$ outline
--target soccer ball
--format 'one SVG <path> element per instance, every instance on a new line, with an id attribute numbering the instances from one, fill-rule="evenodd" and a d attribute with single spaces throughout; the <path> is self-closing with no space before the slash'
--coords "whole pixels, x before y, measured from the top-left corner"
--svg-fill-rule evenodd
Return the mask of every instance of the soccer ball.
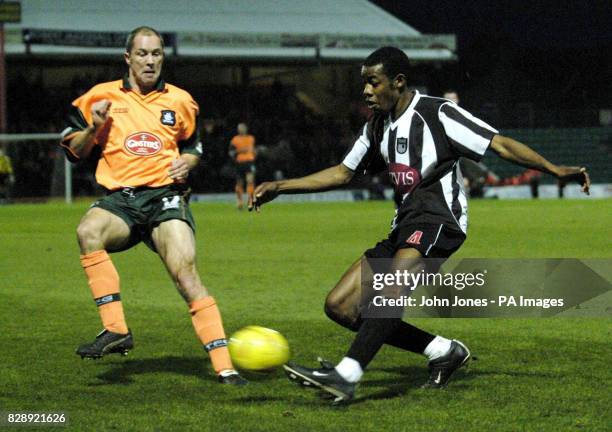
<path id="1" fill-rule="evenodd" d="M 274 330 L 258 326 L 247 326 L 237 331 L 230 337 L 229 344 L 229 350 L 232 360 L 237 367 L 248 370 L 259 371 L 270 370 L 287 362 L 290 356 L 290 352 L 288 343 L 284 336 Z"/>

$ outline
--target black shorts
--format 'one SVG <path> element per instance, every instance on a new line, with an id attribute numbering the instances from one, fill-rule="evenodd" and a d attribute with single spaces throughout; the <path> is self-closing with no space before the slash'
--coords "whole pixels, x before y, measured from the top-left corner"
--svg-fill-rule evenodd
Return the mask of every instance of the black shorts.
<path id="1" fill-rule="evenodd" d="M 255 174 L 255 166 L 254 162 L 247 162 L 243 163 L 236 163 L 236 176 L 237 180 L 240 180 L 244 178 L 249 173 Z"/>
<path id="2" fill-rule="evenodd" d="M 413 248 L 418 250 L 424 257 L 433 258 L 448 258 L 462 245 L 466 237 L 464 233 L 457 228 L 452 228 L 444 224 L 415 223 L 417 224 L 411 224 L 401 225 L 397 227 L 389 234 L 388 238 L 379 242 L 372 248 L 365 251 L 364 255 L 368 258 L 392 258 L 398 250 L 408 248 Z"/>
<path id="3" fill-rule="evenodd" d="M 130 237 L 127 243 L 118 249 L 109 250 L 109 252 L 117 252 L 129 249 L 142 241 L 152 250 L 156 251 L 151 235 L 154 228 L 163 222 L 168 220 L 177 219 L 185 221 L 195 233 L 195 223 L 189 207 L 189 191 L 187 187 L 180 185 L 170 185 L 158 188 L 125 188 L 113 191 L 109 191 L 105 197 L 94 203 L 91 207 L 97 207 L 108 211 L 124 220 L 130 229 Z"/>

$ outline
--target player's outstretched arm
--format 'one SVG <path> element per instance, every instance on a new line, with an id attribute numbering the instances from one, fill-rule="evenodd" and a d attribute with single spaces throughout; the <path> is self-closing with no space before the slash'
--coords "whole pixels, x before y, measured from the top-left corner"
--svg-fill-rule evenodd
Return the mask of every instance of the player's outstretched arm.
<path id="1" fill-rule="evenodd" d="M 496 134 L 492 140 L 490 148 L 500 157 L 513 163 L 529 168 L 535 169 L 555 176 L 563 183 L 575 182 L 581 185 L 584 193 L 589 194 L 590 180 L 588 173 L 585 167 L 578 167 L 558 166 L 548 161 L 542 156 L 527 146 L 511 138 Z"/>
<path id="2" fill-rule="evenodd" d="M 104 99 L 94 103 L 91 107 L 91 111 L 93 123 L 83 130 L 77 133 L 70 141 L 70 150 L 81 159 L 88 157 L 95 143 L 96 131 L 108 121 L 111 103 L 109 100 Z"/>
<path id="3" fill-rule="evenodd" d="M 354 172 L 341 163 L 337 165 L 304 177 L 263 183 L 258 186 L 255 190 L 252 199 L 249 200 L 249 211 L 254 209 L 259 212 L 261 205 L 274 199 L 280 194 L 292 194 L 331 190 L 346 184 L 352 179 Z"/>

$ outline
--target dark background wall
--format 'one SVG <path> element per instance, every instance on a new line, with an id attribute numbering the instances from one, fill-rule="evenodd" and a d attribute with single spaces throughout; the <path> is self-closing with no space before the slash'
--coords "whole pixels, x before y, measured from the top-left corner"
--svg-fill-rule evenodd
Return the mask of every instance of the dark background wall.
<path id="1" fill-rule="evenodd" d="M 404 1 L 374 0 L 373 2 L 424 33 L 453 33 L 457 35 L 459 60 L 456 64 L 442 67 L 430 76 L 428 84 L 431 93 L 442 92 L 445 87 L 458 88 L 465 106 L 486 117 L 492 122 L 506 126 L 584 126 L 598 125 L 600 108 L 612 108 L 612 4 L 608 1 L 556 1 L 416 0 Z"/>

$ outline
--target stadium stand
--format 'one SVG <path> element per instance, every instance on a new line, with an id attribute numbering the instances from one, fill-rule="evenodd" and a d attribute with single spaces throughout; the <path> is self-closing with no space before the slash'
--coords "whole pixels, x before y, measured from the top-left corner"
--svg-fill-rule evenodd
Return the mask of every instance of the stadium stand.
<path id="1" fill-rule="evenodd" d="M 232 191 L 233 177 L 226 147 L 238 121 L 246 120 L 258 141 L 258 180 L 302 175 L 339 162 L 368 115 L 361 101 L 358 62 L 379 43 L 402 41 L 406 36 L 414 46 L 406 51 L 412 58 L 420 60 L 411 79 L 421 89 L 433 94 L 451 72 L 442 66 L 455 58 L 453 35 L 424 35 L 366 0 L 329 2 L 318 0 L 305 4 L 288 1 L 279 12 L 277 1 L 248 2 L 192 1 L 181 10 L 162 0 L 149 1 L 145 10 L 138 2 L 111 0 L 102 9 L 96 0 L 82 0 L 78 9 L 58 7 L 42 0 L 23 0 L 23 23 L 7 25 L 8 107 L 8 133 L 60 133 L 71 100 L 95 83 L 117 78 L 125 71 L 121 61 L 121 36 L 132 27 L 135 16 L 169 34 L 166 78 L 188 89 L 201 104 L 203 118 L 210 128 L 203 136 L 206 150 L 203 163 L 192 178 L 196 193 Z M 504 133 L 523 141 L 559 163 L 582 161 L 590 167 L 594 182 L 611 183 L 610 158 L 612 127 L 585 127 L 593 124 L 584 122 L 576 129 L 502 129 Z M 15 174 L 12 196 L 19 198 L 61 196 L 64 192 L 63 154 L 49 141 L 31 141 L 26 143 L 7 143 L 7 153 L 13 162 Z M 73 187 L 75 195 L 94 195 L 100 192 L 94 185 L 92 162 L 74 166 Z M 488 155 L 484 162 L 502 178 L 517 175 L 521 170 Z M 517 126 L 500 119 L 486 105 L 465 107 L 500 128 Z M 528 119 L 531 125 L 551 124 L 539 120 L 539 111 Z M 330 27 L 345 39 L 331 40 Z M 92 31 L 91 21 L 104 31 Z M 448 42 L 450 48 L 439 48 L 439 42 Z M 262 42 L 267 48 L 248 46 Z M 212 41 L 208 39 L 213 33 L 221 37 Z M 552 183 L 552 178 L 544 176 L 541 181 Z"/>
<path id="2" fill-rule="evenodd" d="M 502 134 L 512 137 L 528 145 L 547 158 L 559 164 L 575 164 L 577 160 L 589 167 L 591 179 L 594 183 L 610 183 L 612 179 L 612 127 L 590 127 L 592 128 L 550 129 L 506 129 L 501 131 Z M 486 165 L 501 178 L 505 178 L 517 175 L 523 170 L 519 167 L 507 163 L 491 154 L 487 154 L 483 160 Z M 540 183 L 554 183 L 554 179 L 550 176 L 543 176 Z"/>

